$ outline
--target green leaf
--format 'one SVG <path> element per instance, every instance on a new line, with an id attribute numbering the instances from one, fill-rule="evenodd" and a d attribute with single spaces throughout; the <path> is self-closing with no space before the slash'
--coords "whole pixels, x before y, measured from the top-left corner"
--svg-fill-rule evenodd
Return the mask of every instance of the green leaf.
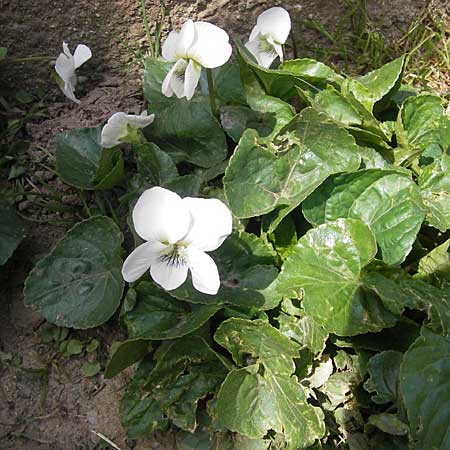
<path id="1" fill-rule="evenodd" d="M 409 429 L 407 425 L 399 419 L 399 417 L 394 414 L 383 413 L 370 416 L 368 420 L 367 425 L 376 427 L 383 432 L 393 435 L 400 436 L 406 435 L 409 433 Z"/>
<path id="2" fill-rule="evenodd" d="M 270 429 L 284 435 L 288 449 L 303 449 L 313 444 L 315 440 L 322 437 L 325 432 L 322 411 L 308 404 L 303 390 L 293 372 L 294 366 L 292 359 L 298 356 L 299 346 L 287 338 L 265 321 L 261 320 L 250 321 L 242 319 L 232 318 L 221 324 L 215 334 L 215 340 L 231 353 L 236 364 L 244 367 L 230 372 L 220 388 L 217 399 L 217 410 L 219 421 L 231 430 L 253 439 L 263 438 Z"/>
<path id="3" fill-rule="evenodd" d="M 63 355 L 64 356 L 68 356 L 78 355 L 82 353 L 83 349 L 83 345 L 81 341 L 79 340 L 73 339 L 69 339 L 71 340 L 67 340 L 60 343 L 59 350 Z"/>
<path id="4" fill-rule="evenodd" d="M 171 106 L 177 100 L 172 97 L 170 98 L 162 94 L 162 85 L 163 81 L 173 64 L 165 61 L 150 58 L 146 58 L 144 65 L 144 70 L 143 89 L 145 98 L 149 104 L 150 112 L 154 112 L 157 113 Z"/>
<path id="5" fill-rule="evenodd" d="M 450 120 L 445 114 L 442 105 L 441 99 L 437 96 L 429 94 L 423 94 L 413 97 L 409 97 L 403 104 L 398 116 L 396 124 L 396 133 L 398 144 L 401 149 L 400 156 L 397 157 L 400 164 L 405 158 L 410 158 L 416 155 L 421 155 L 421 164 L 425 165 L 430 163 L 439 158 L 447 149 L 450 144 Z"/>
<path id="6" fill-rule="evenodd" d="M 386 351 L 375 355 L 370 360 L 368 364 L 368 369 L 370 376 L 368 380 L 364 384 L 364 388 L 370 393 L 375 393 L 371 398 L 374 403 L 383 404 L 391 402 L 397 404 L 399 400 L 399 375 L 400 367 L 403 357 L 402 353 L 395 351 Z"/>
<path id="7" fill-rule="evenodd" d="M 292 216 L 286 216 L 280 223 L 273 232 L 268 235 L 273 244 L 277 252 L 282 259 L 286 258 L 296 245 L 298 239 L 297 234 L 295 223 Z"/>
<path id="8" fill-rule="evenodd" d="M 122 262 L 121 253 L 122 234 L 113 221 L 106 217 L 96 216 L 79 223 L 69 230 L 64 237 L 47 256 L 40 260 L 30 273 L 25 283 L 24 296 L 24 304 L 32 307 L 50 322 L 62 326 L 85 329 L 97 326 L 105 322 L 112 316 L 119 305 L 123 291 L 124 283 L 121 273 Z"/>
<path id="9" fill-rule="evenodd" d="M 89 353 L 91 353 L 98 349 L 99 345 L 100 347 L 100 342 L 96 339 L 91 339 L 87 345 L 86 346 L 86 351 Z"/>
<path id="10" fill-rule="evenodd" d="M 107 380 L 114 377 L 123 370 L 144 358 L 151 350 L 151 345 L 147 340 L 139 339 L 129 339 L 129 340 L 119 343 L 112 354 L 106 366 L 104 375 Z"/>
<path id="11" fill-rule="evenodd" d="M 176 163 L 184 161 L 206 168 L 212 167 L 224 160 L 227 154 L 227 148 L 225 136 L 220 125 L 210 112 L 210 107 L 206 99 L 193 100 L 189 101 L 181 99 L 175 103 L 156 114 L 154 122 L 146 128 L 146 135 L 162 149 L 170 155 Z"/>
<path id="12" fill-rule="evenodd" d="M 376 105 L 378 108 L 387 103 L 388 99 L 400 88 L 402 77 L 406 61 L 406 56 L 404 55 L 367 74 L 356 79 L 357 83 L 366 89 L 359 88 L 355 85 L 351 86 L 350 90 L 361 103 L 374 106 L 373 105 L 379 101 L 382 105 Z M 368 107 L 370 112 L 372 107 Z"/>
<path id="13" fill-rule="evenodd" d="M 122 319 L 127 328 L 129 336 L 134 339 L 138 338 L 142 339 L 161 340 L 178 338 L 191 333 L 199 328 L 211 318 L 221 307 L 220 305 L 192 305 L 186 302 L 181 302 L 176 300 L 167 293 L 162 290 L 151 283 L 145 282 L 141 282 L 135 287 L 136 295 L 136 303 L 133 309 L 125 313 L 122 317 Z"/>
<path id="14" fill-rule="evenodd" d="M 102 149 L 98 166 L 97 171 L 93 180 L 96 189 L 100 190 L 105 189 L 110 189 L 117 185 L 121 184 L 124 180 L 125 174 L 124 162 L 122 152 L 119 148 L 114 148 L 110 149 Z"/>
<path id="15" fill-rule="evenodd" d="M 443 280 L 450 278 L 450 255 L 448 250 L 450 246 L 450 239 L 447 239 L 446 241 L 432 250 L 426 255 L 419 260 L 418 268 L 418 272 L 414 277 L 425 281 L 436 282 L 439 286 Z"/>
<path id="16" fill-rule="evenodd" d="M 147 143 L 133 146 L 136 156 L 139 175 L 143 178 L 147 188 L 151 186 L 164 186 L 178 177 L 178 171 L 175 164 L 169 155 L 161 150 L 155 143 Z"/>
<path id="17" fill-rule="evenodd" d="M 0 266 L 6 263 L 9 258 L 11 257 L 15 250 L 26 235 L 26 230 L 23 223 L 18 217 L 13 208 L 0 207 Z"/>
<path id="18" fill-rule="evenodd" d="M 450 410 L 448 406 L 450 402 L 450 340 L 423 328 L 422 334 L 405 354 L 400 371 L 400 389 L 404 404 L 406 408 L 412 435 L 417 449 L 428 449 L 445 450 L 450 448 Z"/>
<path id="19" fill-rule="evenodd" d="M 296 77 L 299 77 L 303 80 L 314 85 L 322 85 L 331 82 L 339 84 L 343 81 L 343 77 L 339 75 L 327 65 L 313 59 L 307 58 L 303 58 L 299 59 L 296 59 L 284 61 L 280 66 L 280 70 L 283 71 L 288 72 Z"/>
<path id="20" fill-rule="evenodd" d="M 157 355 L 157 362 L 154 368 L 149 374 L 144 387 L 158 403 L 165 414 L 176 426 L 186 431 L 192 432 L 196 429 L 197 423 L 196 414 L 198 401 L 216 390 L 225 377 L 227 370 L 222 360 L 206 343 L 201 337 L 189 336 L 182 339 L 171 341 Z"/>
<path id="21" fill-rule="evenodd" d="M 101 366 L 99 362 L 87 362 L 82 366 L 81 371 L 81 372 L 84 377 L 92 377 L 96 375 L 100 372 L 101 368 Z"/>
<path id="22" fill-rule="evenodd" d="M 170 291 L 170 295 L 180 300 L 196 303 L 215 305 L 229 304 L 250 307 L 258 307 L 258 309 L 271 309 L 277 306 L 280 301 L 281 297 L 276 288 L 276 280 L 279 270 L 274 266 L 276 254 L 271 247 L 255 235 L 243 232 L 239 233 L 235 232 L 227 238 L 220 248 L 211 255 L 218 267 L 221 283 L 218 293 L 214 296 L 203 294 L 194 289 L 189 282 L 174 291 Z"/>
<path id="23" fill-rule="evenodd" d="M 157 401 L 142 388 L 146 382 L 148 375 L 153 369 L 155 365 L 154 361 L 149 357 L 144 360 L 139 366 L 132 380 L 128 385 L 120 404 L 120 412 L 122 425 L 127 429 L 127 434 L 129 438 L 134 439 L 144 437 L 157 430 L 164 430 L 168 427 L 168 422 Z"/>
<path id="24" fill-rule="evenodd" d="M 372 148 L 363 146 L 359 146 L 359 150 L 364 168 L 369 169 L 375 168 L 384 169 L 388 167 L 388 163 L 384 157 L 378 152 Z"/>
<path id="25" fill-rule="evenodd" d="M 263 146 L 259 141 L 257 133 L 251 130 L 245 132 L 231 159 L 224 178 L 225 193 L 233 214 L 240 218 L 252 217 L 268 213 L 279 207 L 284 207 L 286 211 L 281 219 L 297 206 L 330 175 L 337 172 L 357 170 L 360 162 L 358 149 L 352 137 L 344 130 L 328 120 L 325 115 L 319 113 L 308 107 L 294 118 L 282 134 L 276 140 L 273 145 Z"/>
<path id="26" fill-rule="evenodd" d="M 56 138 L 56 170 L 64 182 L 75 187 L 83 189 L 95 189 L 95 184 L 94 180 L 98 170 L 102 153 L 102 148 L 100 144 L 101 132 L 101 127 L 91 128 L 78 129 L 58 134 Z"/>
<path id="27" fill-rule="evenodd" d="M 296 341 L 313 352 L 315 354 L 321 354 L 325 348 L 325 344 L 328 338 L 328 333 L 323 327 L 316 323 L 314 319 L 303 312 L 300 317 L 295 317 L 281 312 L 277 319 L 279 325 L 279 329 L 282 334 Z"/>
<path id="28" fill-rule="evenodd" d="M 278 281 L 280 291 L 288 296 L 295 296 L 300 299 L 303 294 L 302 305 L 307 315 L 311 316 L 330 333 L 347 336 L 374 331 L 395 325 L 396 318 L 384 308 L 382 303 L 374 293 L 365 289 L 362 280 L 362 270 L 375 256 L 377 249 L 374 235 L 368 227 L 359 220 L 351 219 L 339 219 L 333 222 L 328 222 L 307 232 L 298 242 L 297 246 L 284 262 Z"/>
<path id="29" fill-rule="evenodd" d="M 265 93 L 253 71 L 246 64 L 241 57 L 239 58 L 240 66 L 240 74 L 247 104 L 249 105 L 252 110 L 261 114 L 265 125 L 262 130 L 266 136 L 264 140 L 268 142 L 274 136 L 287 124 L 291 121 L 295 114 L 293 107 L 279 98 L 268 95 Z M 266 128 L 269 127 L 271 133 L 267 133 Z M 262 128 L 259 126 L 256 130 L 258 131 Z"/>
<path id="30" fill-rule="evenodd" d="M 5 47 L 0 47 L 0 60 L 4 59 L 6 57 L 7 53 L 7 48 Z"/>
<path id="31" fill-rule="evenodd" d="M 450 156 L 444 153 L 441 158 L 437 160 L 433 163 L 425 167 L 419 177 L 418 182 L 420 188 L 422 192 L 423 201 L 427 210 L 426 218 L 430 225 L 438 229 L 443 232 L 450 228 Z"/>
<path id="32" fill-rule="evenodd" d="M 383 261 L 391 265 L 397 265 L 404 261 L 411 249 L 425 216 L 424 208 L 419 188 L 411 179 L 409 175 L 393 170 L 373 169 L 368 169 L 333 177 L 322 184 L 303 204 L 303 212 L 307 220 L 315 225 L 345 217 L 360 219 L 370 227 L 374 234 L 382 253 Z"/>
<path id="33" fill-rule="evenodd" d="M 320 391 L 327 396 L 330 403 L 328 407 L 332 410 L 345 403 L 352 397 L 352 390 L 359 382 L 357 375 L 351 372 L 336 372 L 329 377 L 325 384 L 321 387 Z"/>
<path id="34" fill-rule="evenodd" d="M 213 71 L 214 88 L 215 94 L 218 100 L 224 103 L 230 104 L 245 105 L 246 102 L 241 81 L 239 63 L 235 60 L 233 61 L 229 61 Z"/>

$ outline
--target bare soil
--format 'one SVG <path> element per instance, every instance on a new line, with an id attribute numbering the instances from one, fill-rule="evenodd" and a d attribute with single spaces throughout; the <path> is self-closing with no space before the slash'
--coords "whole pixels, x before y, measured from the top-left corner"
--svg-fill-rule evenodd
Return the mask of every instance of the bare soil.
<path id="1" fill-rule="evenodd" d="M 89 332 L 72 332 L 71 337 L 85 340 L 94 336 L 102 342 L 101 348 L 92 354 L 67 358 L 61 356 L 52 345 L 41 344 L 37 334 L 43 320 L 22 305 L 23 281 L 35 262 L 46 253 L 64 233 L 64 227 L 31 222 L 28 237 L 0 274 L 0 450 L 91 450 L 99 448 L 99 439 L 91 430 L 104 434 L 123 450 L 172 450 L 174 446 L 172 435 L 160 435 L 141 442 L 128 441 L 119 420 L 118 405 L 130 373 L 126 372 L 112 380 L 104 380 L 102 374 L 89 378 L 83 377 L 80 371 L 86 361 L 99 360 L 104 366 L 111 342 L 123 338 L 121 331 L 114 322 Z M 45 117 L 31 121 L 27 127 L 32 144 L 28 156 L 29 169 L 25 175 L 25 182 L 45 191 L 44 181 L 63 193 L 63 201 L 69 206 L 76 206 L 76 196 L 50 172 L 40 167 L 42 163 L 49 165 L 48 152 L 53 152 L 55 135 L 63 130 L 100 124 L 115 111 L 140 112 L 142 104 L 140 70 L 136 55 L 145 51 L 145 34 L 142 24 L 139 0 L 0 0 L 0 28 L 2 32 L 1 46 L 6 46 L 10 56 L 20 57 L 44 55 L 57 56 L 63 40 L 67 40 L 72 48 L 79 43 L 86 43 L 92 50 L 94 57 L 79 70 L 83 78 L 76 92 L 82 102 L 78 106 L 64 98 L 49 75 L 49 63 L 20 64 L 5 68 L 2 85 L 31 91 L 38 86 L 44 90 Z M 174 28 L 178 27 L 188 18 L 210 21 L 245 40 L 260 12 L 273 5 L 281 5 L 290 11 L 293 22 L 293 30 L 300 56 L 308 55 L 304 48 L 329 45 L 323 35 L 305 26 L 305 19 L 321 21 L 326 29 L 333 30 L 344 20 L 347 10 L 344 0 L 291 0 L 283 2 L 248 0 L 178 1 L 168 0 L 166 4 Z M 367 0 L 368 15 L 387 40 L 398 39 L 428 2 L 424 0 Z M 18 205 L 22 214 L 36 217 L 36 210 L 28 201 Z M 159 2 L 148 2 L 150 25 L 157 16 Z M 37 217 L 45 218 L 47 213 L 43 210 Z"/>

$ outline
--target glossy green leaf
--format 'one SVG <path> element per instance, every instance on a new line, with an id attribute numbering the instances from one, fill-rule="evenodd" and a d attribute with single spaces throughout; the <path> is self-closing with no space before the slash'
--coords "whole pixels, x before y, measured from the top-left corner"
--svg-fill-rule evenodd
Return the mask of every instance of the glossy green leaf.
<path id="1" fill-rule="evenodd" d="M 325 432 L 322 411 L 308 404 L 303 390 L 293 372 L 295 368 L 292 359 L 298 356 L 299 346 L 284 336 L 267 322 L 262 320 L 251 321 L 242 319 L 232 318 L 222 323 L 215 334 L 215 340 L 231 353 L 236 364 L 243 367 L 230 372 L 220 388 L 217 399 L 217 410 L 219 421 L 231 430 L 253 439 L 263 438 L 270 429 L 284 435 L 287 444 L 286 449 L 303 449 L 313 444 L 315 440 L 322 437 Z"/>
<path id="2" fill-rule="evenodd" d="M 370 393 L 374 393 L 371 398 L 374 403 L 383 404 L 391 402 L 397 404 L 399 400 L 399 375 L 400 367 L 403 357 L 402 353 L 395 351 L 386 351 L 375 355 L 370 360 L 368 364 L 368 369 L 370 376 L 368 380 L 364 384 L 364 388 Z"/>
<path id="3" fill-rule="evenodd" d="M 98 326 L 106 321 L 112 316 L 119 305 L 122 295 L 124 283 L 121 273 L 122 262 L 121 258 L 123 235 L 113 221 L 106 217 L 96 216 L 77 224 L 67 232 L 64 238 L 58 242 L 52 251 L 37 263 L 25 282 L 24 297 L 25 304 L 35 309 L 47 320 L 58 325 L 82 329 Z"/>
<path id="4" fill-rule="evenodd" d="M 419 188 L 408 175 L 394 170 L 368 169 L 331 178 L 321 185 L 303 204 L 303 212 L 307 220 L 315 225 L 345 217 L 360 219 L 370 227 L 374 234 L 381 251 L 384 262 L 391 265 L 402 263 L 411 250 L 425 216 L 425 212 Z"/>
<path id="5" fill-rule="evenodd" d="M 369 228 L 359 220 L 351 219 L 339 219 L 333 222 L 328 222 L 307 232 L 298 242 L 297 246 L 284 262 L 278 281 L 280 291 L 290 297 L 294 296 L 300 298 L 303 294 L 302 305 L 307 315 L 311 316 L 330 333 L 347 336 L 374 331 L 395 325 L 396 317 L 386 310 L 378 297 L 372 292 L 364 288 L 362 277 L 364 268 L 375 256 L 377 249 L 375 237 Z"/>
<path id="6" fill-rule="evenodd" d="M 450 156 L 444 153 L 441 158 L 424 168 L 418 179 L 419 186 L 422 192 L 423 201 L 427 209 L 427 213 L 426 218 L 430 225 L 438 229 L 443 232 L 450 228 Z"/>
<path id="7" fill-rule="evenodd" d="M 135 439 L 143 437 L 157 430 L 163 430 L 167 428 L 168 422 L 157 401 L 143 389 L 145 383 L 149 374 L 155 365 L 154 361 L 149 357 L 144 360 L 139 366 L 132 380 L 127 387 L 120 404 L 120 413 L 122 425 L 127 429 L 128 438 Z"/>
<path id="8" fill-rule="evenodd" d="M 426 281 L 430 281 L 433 285 L 435 282 L 438 286 L 446 279 L 450 279 L 450 256 L 449 251 L 450 243 L 450 239 L 447 239 L 446 241 L 432 250 L 426 255 L 419 260 L 418 268 L 418 272 L 414 277 Z"/>
<path id="9" fill-rule="evenodd" d="M 288 72 L 296 77 L 299 77 L 309 83 L 315 85 L 319 85 L 331 82 L 339 84 L 343 81 L 343 77 L 339 75 L 327 65 L 313 59 L 307 58 L 302 58 L 298 59 L 293 59 L 282 62 L 279 69 L 282 71 Z"/>
<path id="10" fill-rule="evenodd" d="M 443 110 L 441 99 L 437 96 L 429 94 L 424 94 L 413 97 L 409 97 L 403 104 L 398 116 L 396 126 L 396 131 L 397 141 L 401 151 L 397 157 L 399 163 L 408 158 L 420 155 L 421 166 L 429 164 L 440 157 L 447 149 L 450 144 L 450 120 L 445 114 Z"/>
<path id="11" fill-rule="evenodd" d="M 247 103 L 252 110 L 258 113 L 263 120 L 264 127 L 259 126 L 256 131 L 262 131 L 265 136 L 269 134 L 264 140 L 269 141 L 274 136 L 287 124 L 291 121 L 295 114 L 293 107 L 279 98 L 266 94 L 254 73 L 244 61 L 240 57 L 240 74 Z M 265 130 L 269 126 L 270 133 Z"/>
<path id="12" fill-rule="evenodd" d="M 255 235 L 243 232 L 239 233 L 235 232 L 225 240 L 221 247 L 211 254 L 218 267 L 221 283 L 218 293 L 214 296 L 203 294 L 194 289 L 189 281 L 174 291 L 170 291 L 170 295 L 180 300 L 208 305 L 215 305 L 230 304 L 239 306 L 254 307 L 261 309 L 272 309 L 280 302 L 281 297 L 276 288 L 276 280 L 279 270 L 274 266 L 276 254 L 271 247 Z"/>
<path id="13" fill-rule="evenodd" d="M 12 208 L 0 207 L 0 266 L 6 263 L 20 243 L 24 238 L 26 234 L 26 230 L 24 225 Z"/>
<path id="14" fill-rule="evenodd" d="M 134 289 L 136 293 L 136 302 L 134 308 L 126 312 L 122 317 L 123 322 L 127 328 L 129 336 L 134 339 L 142 339 L 161 340 L 178 338 L 191 333 L 202 326 L 213 315 L 222 307 L 216 304 L 208 305 L 192 305 L 186 302 L 181 302 L 176 300 L 167 293 L 151 283 L 147 282 L 141 282 Z"/>
<path id="15" fill-rule="evenodd" d="M 146 135 L 164 151 L 168 153 L 177 163 L 184 161 L 203 167 L 211 167 L 223 161 L 227 154 L 227 148 L 225 136 L 218 122 L 211 114 L 209 104 L 206 99 L 190 100 L 181 99 L 156 114 L 154 122 L 146 128 Z"/>
<path id="16" fill-rule="evenodd" d="M 400 436 L 406 435 L 409 433 L 409 429 L 407 425 L 399 419 L 399 417 L 394 414 L 383 413 L 370 416 L 367 422 L 367 426 L 372 426 L 377 428 L 383 432 L 393 435 Z"/>
<path id="17" fill-rule="evenodd" d="M 445 450 L 450 448 L 450 410 L 448 406 L 450 402 L 450 340 L 423 328 L 422 334 L 405 354 L 400 371 L 400 389 L 404 404 L 406 408 L 412 435 L 417 449 L 428 449 Z"/>
<path id="18" fill-rule="evenodd" d="M 192 336 L 172 341 L 162 348 L 157 355 L 157 363 L 146 379 L 145 388 L 158 403 L 165 414 L 176 426 L 186 431 L 192 432 L 196 429 L 197 423 L 196 413 L 198 401 L 216 390 L 225 377 L 227 370 L 222 360 L 206 343 L 201 337 Z"/>
<path id="19" fill-rule="evenodd" d="M 132 146 L 136 156 L 139 175 L 143 178 L 148 188 L 152 186 L 164 186 L 178 177 L 178 171 L 175 164 L 169 155 L 161 150 L 155 143 L 146 143 L 144 144 Z"/>
<path id="20" fill-rule="evenodd" d="M 102 149 L 98 166 L 97 171 L 93 180 L 96 189 L 100 190 L 105 189 L 110 189 L 121 184 L 124 180 L 125 174 L 124 159 L 123 161 L 122 151 L 118 148 L 114 148 L 110 149 Z"/>
<path id="21" fill-rule="evenodd" d="M 163 81 L 173 64 L 165 61 L 149 58 L 145 60 L 144 68 L 143 89 L 145 98 L 149 104 L 149 111 L 157 114 L 158 112 L 167 108 L 177 101 L 176 97 L 168 97 L 163 94 L 161 90 Z"/>
<path id="22" fill-rule="evenodd" d="M 378 102 L 383 101 L 385 104 L 389 98 L 400 88 L 402 77 L 406 61 L 406 56 L 402 56 L 394 60 L 377 69 L 372 71 L 367 74 L 356 79 L 358 85 L 362 85 L 363 89 L 360 88 L 355 85 L 350 88 L 351 91 L 360 102 L 373 105 Z"/>
<path id="23" fill-rule="evenodd" d="M 74 130 L 57 135 L 56 140 L 56 168 L 59 175 L 66 183 L 82 189 L 95 189 L 93 181 L 97 171 L 102 149 L 100 143 L 101 128 L 87 128 L 83 129 Z"/>
<path id="24" fill-rule="evenodd" d="M 344 130 L 328 120 L 325 115 L 319 113 L 308 107 L 296 116 L 272 145 L 264 146 L 260 144 L 257 134 L 251 130 L 245 132 L 231 159 L 224 178 L 225 193 L 233 214 L 240 218 L 252 217 L 268 213 L 280 206 L 286 209 L 285 215 L 296 207 L 332 173 L 355 170 L 359 167 L 360 160 L 358 149 L 352 137 Z"/>
<path id="25" fill-rule="evenodd" d="M 221 66 L 213 71 L 213 75 L 214 91 L 217 99 L 221 102 L 226 104 L 245 105 L 246 103 L 245 97 L 241 80 L 239 63 L 235 60 L 231 60 Z"/>
<path id="26" fill-rule="evenodd" d="M 111 356 L 105 369 L 104 375 L 106 379 L 112 378 L 125 369 L 139 361 L 147 355 L 151 349 L 151 346 L 147 340 L 141 339 L 131 339 L 120 343 L 115 349 Z"/>
<path id="27" fill-rule="evenodd" d="M 305 315 L 304 313 L 299 317 L 295 317 L 281 312 L 277 319 L 279 325 L 279 329 L 282 334 L 296 341 L 316 354 L 321 354 L 325 347 L 326 340 L 328 339 L 328 333 L 323 327 L 316 323 L 314 319 L 310 316 Z"/>

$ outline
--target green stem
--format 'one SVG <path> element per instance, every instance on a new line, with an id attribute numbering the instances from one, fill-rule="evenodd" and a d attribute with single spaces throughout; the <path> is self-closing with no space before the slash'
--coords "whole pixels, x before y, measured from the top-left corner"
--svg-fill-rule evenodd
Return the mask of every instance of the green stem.
<path id="1" fill-rule="evenodd" d="M 208 68 L 206 69 L 207 77 L 208 88 L 210 103 L 211 111 L 213 115 L 213 116 L 217 117 L 218 114 L 216 106 L 214 90 L 214 87 L 212 75 L 212 70 Z"/>
<path id="2" fill-rule="evenodd" d="M 0 64 L 17 63 L 31 62 L 40 61 L 51 61 L 55 59 L 55 57 L 47 56 L 35 56 L 33 57 L 12 58 L 5 58 L 1 60 L 0 59 Z"/>
<path id="3" fill-rule="evenodd" d="M 146 8 L 145 4 L 145 0 L 141 0 L 141 6 L 143 18 L 144 27 L 146 32 L 147 37 L 151 55 L 152 58 L 155 58 L 156 56 L 154 53 L 152 38 L 150 30 L 148 21 Z"/>

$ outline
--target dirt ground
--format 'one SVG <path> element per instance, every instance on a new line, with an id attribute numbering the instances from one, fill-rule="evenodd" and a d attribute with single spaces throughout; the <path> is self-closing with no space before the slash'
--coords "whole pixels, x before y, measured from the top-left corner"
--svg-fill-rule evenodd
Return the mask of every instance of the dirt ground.
<path id="1" fill-rule="evenodd" d="M 43 320 L 22 305 L 23 281 L 35 262 L 46 253 L 64 232 L 64 226 L 32 223 L 26 240 L 0 273 L 0 450 L 91 450 L 99 448 L 99 439 L 91 430 L 104 434 L 123 450 L 173 450 L 172 435 L 156 436 L 144 442 L 134 442 L 127 440 L 118 415 L 119 403 L 129 372 L 108 381 L 102 375 L 86 378 L 80 372 L 83 363 L 97 359 L 104 365 L 112 341 L 124 338 L 115 322 L 85 333 L 72 333 L 71 337 L 85 340 L 94 336 L 103 343 L 95 353 L 84 356 L 61 357 L 52 345 L 41 344 L 37 333 Z M 79 43 L 85 43 L 92 49 L 93 57 L 79 72 L 84 78 L 76 92 L 82 103 L 78 106 L 64 98 L 50 77 L 48 63 L 25 64 L 8 67 L 4 79 L 6 85 L 28 90 L 40 87 L 44 90 L 45 116 L 27 125 L 32 144 L 29 153 L 30 169 L 24 179 L 40 190 L 43 180 L 61 191 L 68 206 L 77 200 L 50 171 L 34 169 L 53 151 L 55 134 L 63 130 L 99 124 L 116 111 L 139 112 L 142 105 L 140 71 L 136 56 L 146 50 L 139 0 L 0 0 L 0 27 L 2 34 L 0 46 L 6 46 L 10 56 L 20 57 L 59 54 L 63 40 L 67 40 L 72 48 Z M 304 26 L 304 18 L 318 20 L 330 31 L 346 14 L 345 2 L 338 0 L 299 0 L 282 2 L 249 0 L 171 1 L 165 2 L 175 28 L 188 18 L 210 21 L 224 28 L 233 36 L 247 37 L 260 11 L 274 5 L 281 5 L 290 11 L 300 56 L 305 56 L 302 45 L 327 45 L 322 35 Z M 428 2 L 424 0 L 367 0 L 367 11 L 371 20 L 388 39 L 397 39 Z M 156 17 L 159 1 L 148 1 L 150 24 Z M 25 215 L 36 212 L 24 201 L 18 208 Z"/>

